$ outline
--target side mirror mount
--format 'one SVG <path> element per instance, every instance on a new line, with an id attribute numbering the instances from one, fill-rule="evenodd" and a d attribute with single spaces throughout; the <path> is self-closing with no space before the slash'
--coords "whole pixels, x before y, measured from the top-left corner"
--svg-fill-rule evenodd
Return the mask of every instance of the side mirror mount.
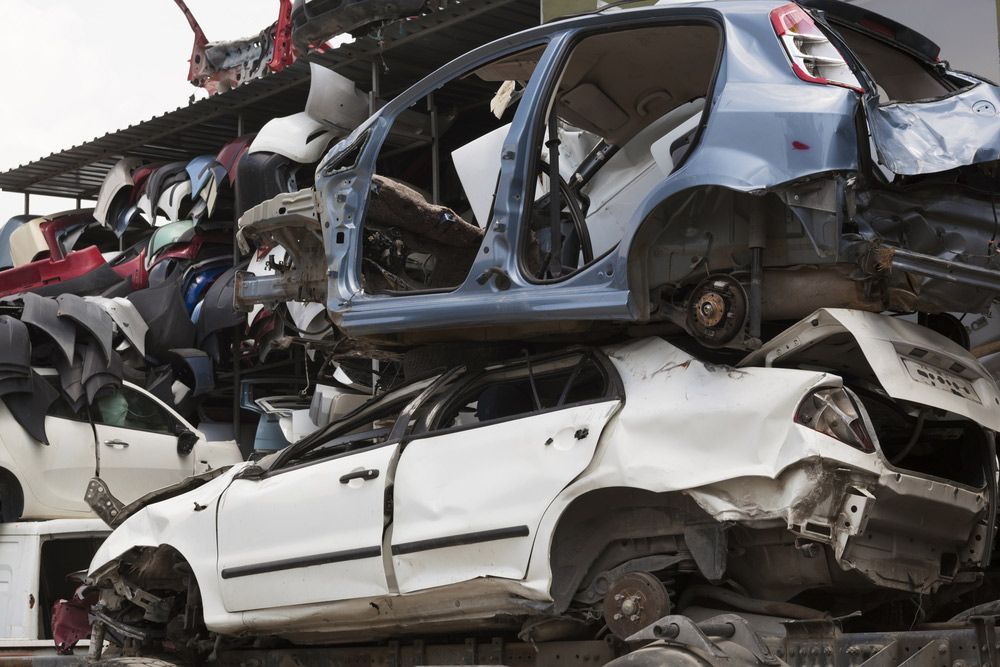
<path id="1" fill-rule="evenodd" d="M 234 480 L 246 479 L 251 480 L 260 480 L 267 471 L 262 467 L 255 464 L 249 464 L 233 476 Z"/>
<path id="2" fill-rule="evenodd" d="M 179 455 L 184 456 L 188 455 L 192 452 L 195 445 L 199 441 L 199 436 L 193 432 L 187 429 L 181 429 L 177 435 L 177 450 Z"/>

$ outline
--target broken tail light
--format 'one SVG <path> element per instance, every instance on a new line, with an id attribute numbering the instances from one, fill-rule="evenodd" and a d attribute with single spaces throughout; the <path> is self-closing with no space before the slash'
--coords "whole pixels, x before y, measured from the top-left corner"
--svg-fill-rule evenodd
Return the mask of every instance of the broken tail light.
<path id="1" fill-rule="evenodd" d="M 875 452 L 874 445 L 859 411 L 848 392 L 841 387 L 817 389 L 805 397 L 796 411 L 795 422 L 813 430 L 819 432 L 867 453 Z"/>
<path id="2" fill-rule="evenodd" d="M 783 45 L 794 72 L 801 80 L 813 83 L 846 87 L 863 94 L 863 89 L 842 55 L 815 23 L 812 18 L 804 9 L 793 3 L 789 3 L 770 11 L 770 19 L 776 34 Z"/>

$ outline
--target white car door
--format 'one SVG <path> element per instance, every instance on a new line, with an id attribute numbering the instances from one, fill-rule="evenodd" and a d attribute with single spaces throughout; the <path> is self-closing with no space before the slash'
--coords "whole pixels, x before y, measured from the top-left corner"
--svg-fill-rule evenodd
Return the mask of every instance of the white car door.
<path id="1" fill-rule="evenodd" d="M 384 595 L 388 590 L 381 554 L 386 470 L 399 445 L 375 446 L 371 449 L 279 471 L 258 480 L 243 479 L 234 481 L 223 497 L 218 518 L 219 570 L 223 602 L 229 612 Z"/>
<path id="2" fill-rule="evenodd" d="M 592 459 L 603 428 L 620 406 L 620 384 L 609 364 L 590 354 L 572 354 L 531 363 L 522 362 L 484 373 L 441 400 L 428 417 L 427 434 L 415 433 L 402 450 L 393 481 L 392 564 L 400 593 L 405 593 L 487 576 L 521 579 L 525 576 L 532 545 L 542 514 L 559 492 L 585 469 Z"/>
<path id="3" fill-rule="evenodd" d="M 150 395 L 132 386 L 127 384 L 98 398 L 92 407 L 98 442 L 100 461 L 100 477 L 105 480 L 113 494 L 126 505 L 149 492 L 177 482 L 195 473 L 195 455 L 180 452 L 178 445 L 178 434 L 191 428 L 175 413 Z"/>
<path id="4" fill-rule="evenodd" d="M 0 436 L 8 455 L 13 459 L 17 475 L 39 501 L 53 510 L 76 512 L 90 512 L 89 508 L 83 500 L 88 480 L 93 476 L 95 468 L 95 449 L 93 433 L 85 412 L 73 413 L 66 402 L 60 398 L 50 406 L 45 418 L 45 431 L 49 442 L 47 446 L 37 441 L 17 425 L 6 406 L 0 402 L 0 423 L 10 425 Z"/>
<path id="5" fill-rule="evenodd" d="M 386 511 L 386 491 L 391 467 L 400 447 L 391 427 L 405 404 L 424 387 L 417 386 L 386 394 L 340 422 L 328 432 L 322 430 L 283 450 L 260 478 L 234 480 L 221 499 L 218 512 L 218 567 L 220 587 L 225 608 L 230 612 L 382 596 L 389 593 L 382 553 Z"/>

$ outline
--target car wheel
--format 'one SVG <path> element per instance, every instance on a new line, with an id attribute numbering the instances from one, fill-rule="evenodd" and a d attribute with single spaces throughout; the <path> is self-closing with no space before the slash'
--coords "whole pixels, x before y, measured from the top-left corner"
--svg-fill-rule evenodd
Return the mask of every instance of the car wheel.
<path id="1" fill-rule="evenodd" d="M 9 473 L 5 471 L 0 471 L 0 523 L 8 523 L 16 521 L 21 518 L 23 511 L 23 493 L 17 480 Z"/>

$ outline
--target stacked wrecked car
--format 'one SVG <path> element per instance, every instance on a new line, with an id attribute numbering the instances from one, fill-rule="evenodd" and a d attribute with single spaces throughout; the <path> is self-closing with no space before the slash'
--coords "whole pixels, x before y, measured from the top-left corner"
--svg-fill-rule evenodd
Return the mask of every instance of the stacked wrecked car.
<path id="1" fill-rule="evenodd" d="M 628 640 L 671 613 L 698 620 L 735 612 L 761 632 L 785 622 L 841 619 L 847 628 L 886 631 L 942 620 L 997 595 L 990 572 L 996 537 L 1000 392 L 988 368 L 970 349 L 970 329 L 984 351 L 997 289 L 997 88 L 974 75 L 950 70 L 931 41 L 887 19 L 839 2 L 750 0 L 608 11 L 547 24 L 470 52 L 418 83 L 354 126 L 326 153 L 263 151 L 242 158 L 235 189 L 237 238 L 250 259 L 227 276 L 237 308 L 276 317 L 275 347 L 303 349 L 314 414 L 325 401 L 340 406 L 277 452 L 185 480 L 103 515 L 116 528 L 92 561 L 95 635 L 136 654 L 174 648 L 183 660 L 275 639 L 314 644 L 485 632 L 536 642 L 605 637 L 624 654 Z M 362 96 L 344 88 L 337 98 L 362 110 Z M 310 187 L 299 166 L 318 160 Z"/>

